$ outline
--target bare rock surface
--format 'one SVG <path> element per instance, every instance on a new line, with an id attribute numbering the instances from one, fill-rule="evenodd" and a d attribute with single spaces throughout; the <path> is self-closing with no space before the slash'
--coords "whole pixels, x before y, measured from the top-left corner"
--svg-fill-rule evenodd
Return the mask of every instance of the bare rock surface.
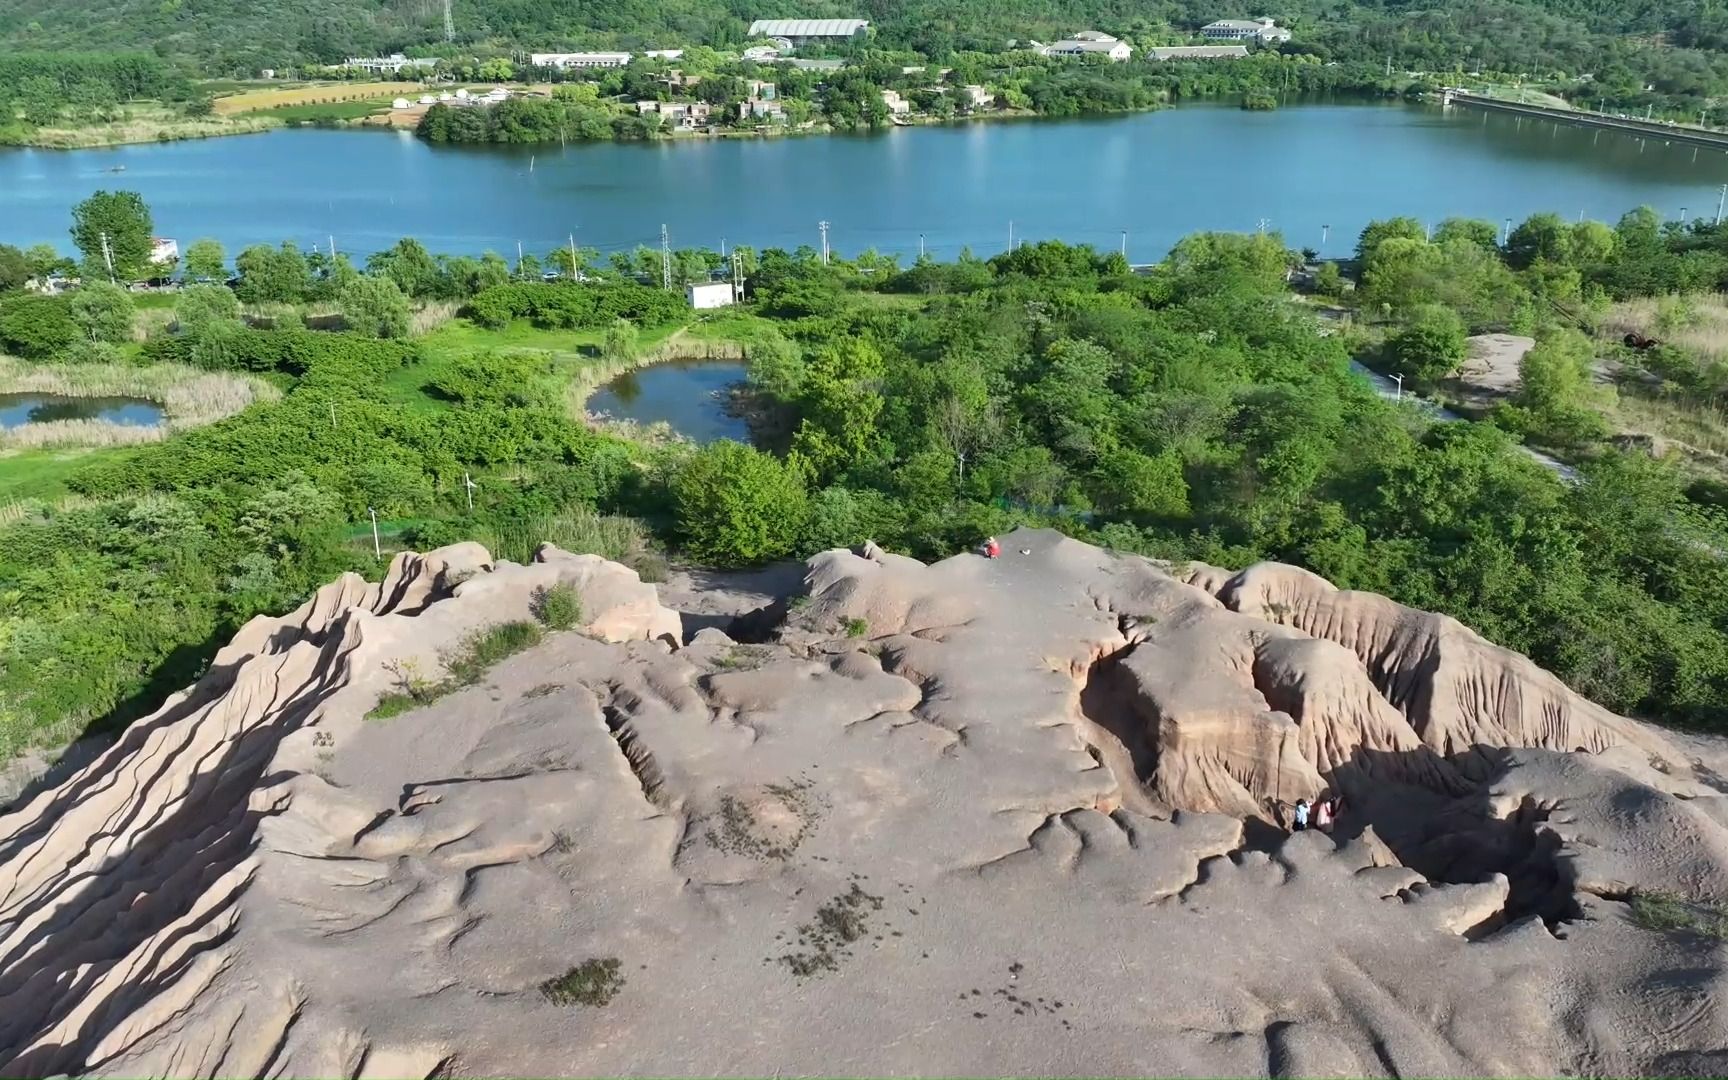
<path id="1" fill-rule="evenodd" d="M 1235 572 L 1113 555 L 1046 531 L 1019 531 L 993 561 L 966 554 L 929 566 L 868 547 L 812 559 L 796 591 L 782 570 L 751 581 L 682 575 L 663 596 L 624 567 L 543 547 L 532 565 L 497 564 L 473 544 L 397 559 L 381 584 L 339 579 L 291 615 L 249 623 L 204 677 L 93 760 L 0 816 L 0 1074 L 203 1075 L 1608 1075 L 1719 1070 L 1728 1043 L 1723 946 L 1712 938 L 1634 926 L 1626 898 L 1642 888 L 1709 902 L 1728 897 L 1728 815 L 1718 773 L 1691 745 L 1582 701 L 1546 672 L 1455 623 L 1273 564 Z M 468 685 L 385 720 L 367 714 L 415 672 L 435 679 L 470 634 L 530 615 L 536 591 L 562 581 L 579 590 L 584 624 L 505 660 Z M 1332 833 L 1282 831 L 1290 804 L 1341 792 L 1347 811 Z"/>

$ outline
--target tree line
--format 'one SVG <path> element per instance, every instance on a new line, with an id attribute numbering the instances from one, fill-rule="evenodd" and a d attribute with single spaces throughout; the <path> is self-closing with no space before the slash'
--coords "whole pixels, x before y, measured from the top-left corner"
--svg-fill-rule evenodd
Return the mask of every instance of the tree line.
<path id="1" fill-rule="evenodd" d="M 590 429 L 563 401 L 566 377 L 546 355 L 474 348 L 453 359 L 361 319 L 358 333 L 259 328 L 238 320 L 239 298 L 216 281 L 184 290 L 173 327 L 108 358 L 261 371 L 286 388 L 283 398 L 159 444 L 90 456 L 63 476 L 76 500 L 30 507 L 0 523 L 0 580 L 10 583 L 0 625 L 0 719 L 24 733 L 134 717 L 185 682 L 246 617 L 290 607 L 343 568 L 376 571 L 362 526 L 371 507 L 403 544 L 422 547 L 472 537 L 523 554 L 542 538 L 611 545 L 572 523 L 629 519 L 630 546 L 593 548 L 630 558 L 654 543 L 702 564 L 745 565 L 871 540 L 924 558 L 944 557 L 1024 521 L 1124 550 L 1235 567 L 1272 557 L 1460 619 L 1612 707 L 1665 720 L 1719 726 L 1728 721 L 1728 535 L 1671 462 L 1610 450 L 1581 465 L 1581 482 L 1569 485 L 1521 453 L 1510 425 L 1441 423 L 1383 400 L 1348 368 L 1361 339 L 1323 331 L 1288 291 L 1296 256 L 1276 234 L 1198 234 L 1180 242 L 1153 274 L 1134 274 L 1119 254 L 1045 241 L 985 260 L 830 259 L 809 250 L 747 252 L 748 406 L 755 445 L 637 443 Z M 1404 222 L 1377 222 L 1361 238 L 1352 299 L 1366 316 L 1383 307 L 1389 348 L 1417 350 L 1424 334 L 1447 348 L 1458 326 L 1531 326 L 1545 342 L 1527 378 L 1544 394 L 1577 364 L 1575 328 L 1553 319 L 1603 296 L 1721 274 L 1722 239 L 1712 226 L 1655 224 L 1640 210 L 1612 228 L 1533 218 L 1504 239 L 1480 222 L 1450 222 L 1433 236 Z M 346 276 L 416 303 L 454 296 L 477 333 L 526 321 L 565 332 L 673 324 L 684 315 L 674 294 L 632 281 L 656 254 L 621 253 L 610 268 L 579 248 L 563 283 L 536 283 L 500 258 L 442 259 L 409 239 L 346 271 L 287 246 L 253 248 L 236 259 L 253 304 L 303 304 Z M 87 287 L 58 302 L 80 340 L 45 350 L 46 363 L 82 363 L 91 335 L 116 336 L 127 321 L 70 306 Z M 228 269 L 218 250 L 186 253 L 212 279 Z M 689 253 L 690 269 L 713 265 L 708 253 Z"/>

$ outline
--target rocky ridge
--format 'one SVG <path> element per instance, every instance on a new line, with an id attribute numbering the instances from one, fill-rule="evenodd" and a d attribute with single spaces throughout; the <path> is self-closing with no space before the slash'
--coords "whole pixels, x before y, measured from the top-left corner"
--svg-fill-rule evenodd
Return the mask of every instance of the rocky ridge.
<path id="1" fill-rule="evenodd" d="M 547 548 L 528 566 L 494 562 L 474 544 L 396 558 L 382 584 L 339 579 L 290 616 L 251 622 L 201 679 L 83 768 L 0 815 L 0 1071 L 7 1075 L 858 1074 L 1529 1075 L 1722 1071 L 1728 1060 L 1721 943 L 1633 925 L 1626 899 L 1641 889 L 1705 900 L 1728 896 L 1728 809 L 1714 774 L 1668 736 L 1580 699 L 1547 673 L 1462 626 L 1286 567 L 1170 567 L 1023 530 L 994 562 L 966 554 L 929 566 L 870 548 L 812 559 L 801 592 L 726 623 L 704 597 L 663 597 L 624 567 Z M 387 719 L 367 719 L 380 699 L 440 670 L 476 631 L 530 616 L 537 591 L 562 581 L 581 595 L 584 624 L 501 662 L 474 683 Z M 1280 829 L 1288 805 L 1332 789 L 1349 808 L 1332 835 Z"/>

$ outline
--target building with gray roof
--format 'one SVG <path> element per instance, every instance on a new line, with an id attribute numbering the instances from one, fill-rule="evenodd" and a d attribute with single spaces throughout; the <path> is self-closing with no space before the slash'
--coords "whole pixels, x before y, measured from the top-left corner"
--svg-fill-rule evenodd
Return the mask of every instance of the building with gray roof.
<path id="1" fill-rule="evenodd" d="M 749 38 L 770 38 L 788 41 L 795 47 L 811 43 L 841 43 L 863 38 L 867 33 L 869 24 L 867 20 L 857 19 L 758 19 L 751 24 L 748 33 Z"/>

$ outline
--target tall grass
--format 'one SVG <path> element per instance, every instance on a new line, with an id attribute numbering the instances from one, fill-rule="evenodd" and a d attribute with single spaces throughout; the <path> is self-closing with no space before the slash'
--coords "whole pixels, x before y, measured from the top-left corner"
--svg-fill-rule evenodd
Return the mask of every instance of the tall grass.
<path id="1" fill-rule="evenodd" d="M 101 397 L 129 397 L 155 402 L 164 409 L 164 422 L 154 426 L 132 426 L 92 420 L 71 420 L 29 424 L 0 433 L 0 448 L 39 448 L 69 446 L 105 447 L 159 441 L 176 432 L 207 424 L 237 413 L 257 401 L 274 401 L 281 392 L 263 380 L 249 375 L 205 371 L 181 365 L 163 364 L 145 367 L 110 365 L 47 366 L 0 356 L 0 393 L 43 393 L 78 398 Z"/>
<path id="2" fill-rule="evenodd" d="M 603 515 L 585 508 L 573 507 L 560 512 L 519 522 L 484 524 L 474 538 L 484 545 L 495 557 L 518 563 L 528 563 L 541 543 L 549 542 L 566 551 L 578 554 L 596 554 L 611 560 L 631 564 L 651 549 L 646 526 L 638 519 L 614 515 Z"/>
<path id="3" fill-rule="evenodd" d="M 430 332 L 455 318 L 461 306 L 457 302 L 433 300 L 426 303 L 413 312 L 410 319 L 410 335 L 416 337 Z"/>
<path id="4" fill-rule="evenodd" d="M 267 116 L 185 118 L 165 114 L 160 116 L 132 117 L 112 123 L 76 128 L 36 128 L 19 140 L 19 144 L 54 149 L 74 149 L 113 145 L 174 141 L 259 132 L 281 126 L 281 120 Z"/>
<path id="5" fill-rule="evenodd" d="M 1655 337 L 1687 351 L 1703 361 L 1728 362 L 1728 296 L 1713 293 L 1631 299 L 1615 304 L 1599 324 L 1602 335 L 1618 340 L 1628 332 Z"/>

